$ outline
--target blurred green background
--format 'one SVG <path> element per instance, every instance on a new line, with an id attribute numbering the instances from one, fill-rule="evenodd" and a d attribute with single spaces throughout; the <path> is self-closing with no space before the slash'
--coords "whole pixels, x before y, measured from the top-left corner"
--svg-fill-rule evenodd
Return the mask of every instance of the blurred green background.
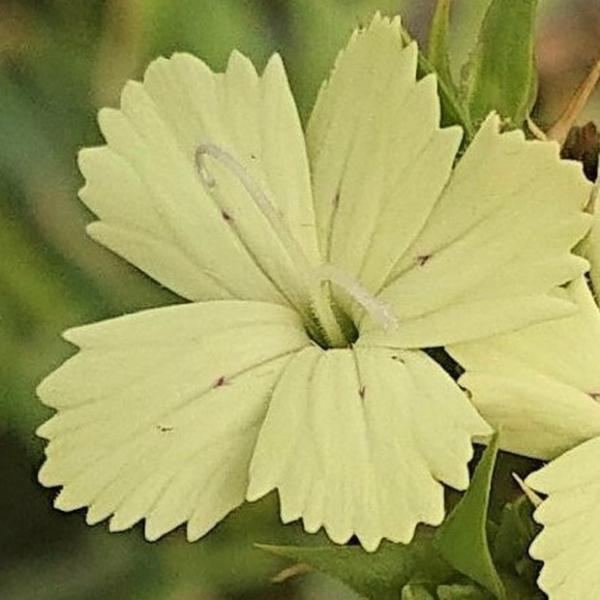
<path id="1" fill-rule="evenodd" d="M 387 14 L 401 13 L 408 28 L 424 43 L 433 2 L 416 0 L 88 0 L 0 0 L 0 599 L 5 600 L 157 599 L 176 600 L 308 598 L 344 599 L 356 597 L 340 585 L 317 574 L 275 585 L 269 581 L 285 564 L 253 547 L 253 542 L 319 542 L 318 537 L 302 536 L 299 526 L 280 526 L 274 497 L 238 510 L 203 541 L 187 545 L 180 530 L 153 544 L 144 541 L 139 527 L 127 534 L 107 534 L 104 525 L 87 528 L 81 514 L 64 515 L 50 508 L 54 492 L 37 486 L 35 476 L 44 448 L 33 432 L 49 413 L 36 401 L 34 390 L 39 380 L 73 351 L 58 335 L 69 326 L 179 300 L 85 237 L 83 225 L 92 218 L 75 198 L 82 183 L 74 161 L 79 147 L 101 143 L 95 120 L 98 107 L 116 104 L 125 79 L 139 77 L 151 58 L 178 50 L 194 51 L 216 69 L 222 69 L 232 48 L 239 48 L 261 68 L 275 49 L 283 55 L 303 119 L 307 117 L 319 85 L 351 30 L 378 9 Z M 552 123 L 600 52 L 600 7 L 597 0 L 542 0 L 537 44 L 541 94 L 534 114 L 542 126 Z M 473 44 L 487 0 L 454 0 L 452 45 L 456 78 Z M 589 105 L 583 120 L 600 120 L 600 99 Z"/>

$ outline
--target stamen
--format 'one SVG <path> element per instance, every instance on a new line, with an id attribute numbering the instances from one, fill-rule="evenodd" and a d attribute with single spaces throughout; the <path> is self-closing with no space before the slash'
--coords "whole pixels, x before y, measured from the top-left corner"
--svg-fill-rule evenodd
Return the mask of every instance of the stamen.
<path id="1" fill-rule="evenodd" d="M 382 326 L 384 330 L 398 327 L 398 320 L 391 306 L 375 297 L 363 287 L 352 277 L 343 271 L 331 265 L 324 265 L 318 271 L 319 279 L 329 281 L 343 289 L 368 312 L 370 316 Z"/>

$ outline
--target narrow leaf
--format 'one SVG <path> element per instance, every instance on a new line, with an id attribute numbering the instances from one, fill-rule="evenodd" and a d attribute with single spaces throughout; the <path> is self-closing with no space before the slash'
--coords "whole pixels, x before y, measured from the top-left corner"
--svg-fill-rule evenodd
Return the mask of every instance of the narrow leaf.
<path id="1" fill-rule="evenodd" d="M 539 529 L 532 517 L 534 508 L 525 496 L 521 496 L 518 500 L 505 505 L 502 511 L 499 527 L 492 545 L 492 554 L 495 561 L 500 567 L 514 568 L 517 562 L 527 555 L 529 547 Z"/>
<path id="2" fill-rule="evenodd" d="M 443 80 L 450 85 L 452 85 L 452 80 L 449 57 L 448 44 L 449 21 L 450 11 L 450 0 L 438 0 L 433 16 L 429 34 L 427 57 L 432 66 Z"/>
<path id="3" fill-rule="evenodd" d="M 504 600 L 506 596 L 504 588 L 491 557 L 486 528 L 491 484 L 498 448 L 498 437 L 496 434 L 486 449 L 474 473 L 469 489 L 438 531 L 436 538 L 436 545 L 442 556 L 455 568 L 486 588 L 496 597 Z"/>
<path id="4" fill-rule="evenodd" d="M 528 115 L 536 82 L 534 63 L 534 40 L 536 15 L 538 0 L 492 0 L 482 24 L 477 45 L 471 59 L 467 92 L 472 122 L 480 122 L 493 110 L 497 111 L 501 116 L 510 120 L 515 126 L 520 127 Z"/>
<path id="5" fill-rule="evenodd" d="M 453 571 L 439 556 L 429 540 L 415 539 L 410 545 L 399 545 L 385 544 L 376 553 L 368 553 L 358 546 L 335 546 L 315 547 L 256 545 L 261 549 L 279 556 L 308 565 L 321 572 L 339 580 L 367 598 L 375 600 L 398 600 L 401 588 L 410 582 L 415 585 L 426 582 L 436 585 L 448 580 Z"/>

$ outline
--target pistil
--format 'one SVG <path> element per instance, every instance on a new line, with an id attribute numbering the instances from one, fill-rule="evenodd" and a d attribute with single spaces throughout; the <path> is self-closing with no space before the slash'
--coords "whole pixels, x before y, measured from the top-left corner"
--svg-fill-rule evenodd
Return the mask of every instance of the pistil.
<path id="1" fill-rule="evenodd" d="M 195 155 L 196 164 L 203 186 L 211 196 L 218 183 L 205 164 L 207 155 L 223 165 L 235 176 L 256 206 L 264 216 L 285 249 L 292 263 L 298 272 L 307 295 L 307 305 L 299 307 L 310 335 L 322 346 L 331 348 L 338 347 L 346 347 L 350 344 L 335 314 L 332 303 L 330 284 L 334 284 L 346 292 L 386 329 L 396 324 L 396 320 L 390 308 L 374 297 L 349 275 L 331 265 L 313 265 L 292 233 L 280 212 L 271 201 L 265 192 L 240 162 L 228 152 L 219 146 L 211 143 L 203 143 L 197 147 Z"/>

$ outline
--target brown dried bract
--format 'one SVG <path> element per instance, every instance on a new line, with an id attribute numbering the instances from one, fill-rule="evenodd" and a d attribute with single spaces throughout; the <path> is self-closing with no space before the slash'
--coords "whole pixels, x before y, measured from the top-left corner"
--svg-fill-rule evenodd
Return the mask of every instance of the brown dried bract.
<path id="1" fill-rule="evenodd" d="M 598 161 L 600 150 L 600 137 L 596 126 L 593 122 L 589 122 L 581 127 L 578 126 L 572 127 L 568 135 L 561 152 L 563 158 L 576 160 L 582 163 L 586 177 L 591 181 L 595 181 L 598 174 Z"/>

